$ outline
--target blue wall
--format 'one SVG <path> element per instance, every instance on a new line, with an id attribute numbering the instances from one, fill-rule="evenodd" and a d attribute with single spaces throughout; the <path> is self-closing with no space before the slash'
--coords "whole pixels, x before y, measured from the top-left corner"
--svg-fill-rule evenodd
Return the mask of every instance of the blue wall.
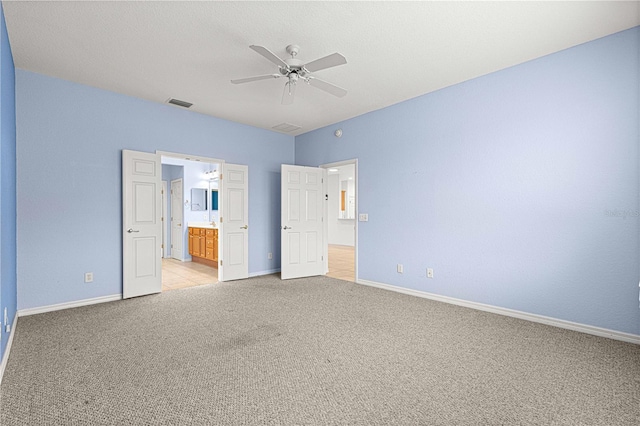
<path id="1" fill-rule="evenodd" d="M 7 309 L 9 323 L 13 325 L 17 302 L 16 255 L 16 136 L 15 113 L 15 72 L 13 59 L 7 33 L 3 10 L 0 6 L 0 309 L 0 323 L 3 319 L 4 309 Z M 0 336 L 0 360 L 4 354 L 9 335 L 6 331 L 5 327 L 1 327 Z"/>
<path id="2" fill-rule="evenodd" d="M 219 119 L 170 106 L 146 101 L 22 70 L 16 70 L 17 151 L 18 275 L 18 309 L 24 309 L 117 294 L 122 292 L 121 189 L 121 149 L 153 152 L 160 150 L 216 158 L 249 166 L 249 254 L 249 273 L 257 273 L 279 268 L 280 238 L 280 164 L 294 162 L 294 141 L 293 137 Z M 83 283 L 83 273 L 94 271 L 94 283 Z M 267 260 L 267 252 L 274 252 L 274 260 Z"/>
<path id="3" fill-rule="evenodd" d="M 639 111 L 639 70 L 640 26 L 619 33 L 296 137 L 296 164 L 313 166 L 353 158 L 359 158 L 359 212 L 369 214 L 369 222 L 359 224 L 359 278 L 640 335 L 640 311 L 638 307 Z M 434 268 L 434 279 L 426 279 L 426 267 Z M 336 128 L 343 128 L 342 139 L 332 136 Z M 396 263 L 404 264 L 404 274 L 396 274 Z"/>
<path id="4" fill-rule="evenodd" d="M 121 293 L 121 149 L 170 151 L 223 159 L 250 166 L 250 274 L 272 270 L 280 266 L 280 163 L 295 163 L 312 166 L 352 158 L 359 158 L 359 205 L 361 213 L 369 213 L 369 222 L 359 224 L 359 278 L 640 335 L 640 312 L 638 308 L 639 202 L 639 65 L 640 31 L 638 27 L 426 95 L 294 138 L 266 131 L 21 70 L 16 71 L 17 151 L 18 308 L 23 309 Z M 5 121 L 10 122 L 10 103 L 5 104 L 5 41 L 2 45 L 2 153 L 5 149 Z M 2 161 L 2 213 L 11 202 L 11 190 L 5 194 L 4 174 L 12 169 Z M 5 217 L 3 213 L 2 255 L 3 305 L 5 301 Z M 94 271 L 94 284 L 82 283 L 84 271 Z M 435 268 L 435 279 L 426 279 L 426 267 Z M 403 275 L 396 274 L 396 263 L 404 263 Z M 333 137 L 335 128 L 343 128 L 343 138 Z M 274 260 L 265 259 L 268 251 L 274 252 Z"/>

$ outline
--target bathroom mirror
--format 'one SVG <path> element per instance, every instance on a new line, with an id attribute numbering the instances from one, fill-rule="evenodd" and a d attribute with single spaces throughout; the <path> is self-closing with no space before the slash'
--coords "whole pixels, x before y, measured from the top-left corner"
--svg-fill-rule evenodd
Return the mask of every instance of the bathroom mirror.
<path id="1" fill-rule="evenodd" d="M 191 211 L 207 211 L 207 189 L 201 188 L 191 188 Z"/>

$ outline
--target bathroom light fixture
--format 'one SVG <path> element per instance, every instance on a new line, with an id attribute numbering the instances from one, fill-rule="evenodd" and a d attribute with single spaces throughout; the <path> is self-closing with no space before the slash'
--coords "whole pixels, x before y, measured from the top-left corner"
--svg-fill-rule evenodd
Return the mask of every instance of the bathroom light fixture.
<path id="1" fill-rule="evenodd" d="M 209 179 L 210 180 L 217 180 L 219 177 L 217 170 L 210 170 L 205 172 L 205 178 Z"/>
<path id="2" fill-rule="evenodd" d="M 338 172 L 338 169 L 334 168 L 331 168 L 327 170 L 330 172 Z"/>

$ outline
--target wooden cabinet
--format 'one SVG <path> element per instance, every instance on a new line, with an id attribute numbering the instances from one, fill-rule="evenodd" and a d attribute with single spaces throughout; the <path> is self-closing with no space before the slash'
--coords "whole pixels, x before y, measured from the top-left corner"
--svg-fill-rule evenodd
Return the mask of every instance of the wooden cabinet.
<path id="1" fill-rule="evenodd" d="M 218 257 L 218 229 L 203 228 L 189 227 L 189 253 L 192 257 L 192 261 L 194 261 L 207 264 L 211 266 L 217 267 Z"/>
<path id="2" fill-rule="evenodd" d="M 206 229 L 205 236 L 205 258 L 217 262 L 218 260 L 218 229 Z"/>

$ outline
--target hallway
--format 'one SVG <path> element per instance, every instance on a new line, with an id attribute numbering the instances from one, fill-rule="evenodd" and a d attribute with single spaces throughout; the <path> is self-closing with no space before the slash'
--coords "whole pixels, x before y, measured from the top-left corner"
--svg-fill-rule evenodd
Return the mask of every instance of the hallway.
<path id="1" fill-rule="evenodd" d="M 337 245 L 329 244 L 329 272 L 326 276 L 352 282 L 355 282 L 355 250 L 353 246 Z"/>

